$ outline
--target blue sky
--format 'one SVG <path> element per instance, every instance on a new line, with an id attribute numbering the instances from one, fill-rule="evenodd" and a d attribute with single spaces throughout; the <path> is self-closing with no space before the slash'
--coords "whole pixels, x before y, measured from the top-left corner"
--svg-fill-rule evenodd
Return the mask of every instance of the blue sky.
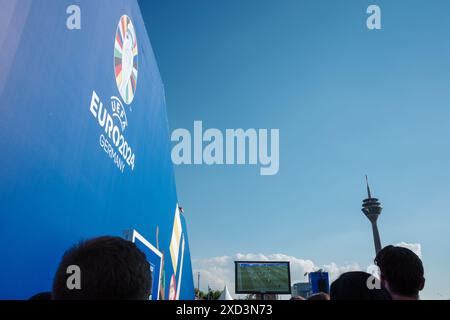
<path id="1" fill-rule="evenodd" d="M 421 244 L 428 283 L 423 297 L 450 298 L 450 213 L 448 201 L 450 190 L 450 23 L 447 16 L 450 9 L 449 1 L 367 1 L 285 0 L 281 1 L 169 0 L 139 1 L 165 86 L 170 129 L 185 128 L 192 130 L 194 120 L 202 120 L 205 128 L 280 128 L 280 172 L 275 176 L 260 176 L 258 166 L 183 166 L 175 168 L 179 200 L 186 210 L 192 258 L 196 260 L 242 253 L 282 254 L 313 260 L 317 265 L 357 263 L 365 267 L 374 256 L 370 225 L 359 209 L 365 196 L 364 175 L 368 173 L 374 195 L 380 199 L 384 208 L 378 223 L 383 244 L 404 242 Z M 380 5 L 382 12 L 382 31 L 369 31 L 366 27 L 366 9 L 370 3 Z"/>

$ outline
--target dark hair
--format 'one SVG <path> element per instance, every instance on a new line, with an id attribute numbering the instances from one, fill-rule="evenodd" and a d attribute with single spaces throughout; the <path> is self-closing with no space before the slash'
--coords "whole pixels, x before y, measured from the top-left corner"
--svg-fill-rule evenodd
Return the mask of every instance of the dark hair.
<path id="1" fill-rule="evenodd" d="M 29 298 L 29 301 L 47 301 L 51 300 L 52 296 L 51 292 L 43 292 L 36 294 Z"/>
<path id="2" fill-rule="evenodd" d="M 391 300 L 389 293 L 384 289 L 369 288 L 368 283 L 367 285 L 368 280 L 372 275 L 368 273 L 359 271 L 355 271 L 342 274 L 338 279 L 333 282 L 331 286 L 330 291 L 331 300 Z"/>
<path id="3" fill-rule="evenodd" d="M 387 246 L 378 253 L 375 259 L 375 263 L 379 266 L 382 279 L 383 279 L 388 283 L 389 289 L 392 293 L 398 294 L 404 296 L 413 297 L 417 296 L 420 290 L 422 290 L 424 283 L 424 269 L 421 259 L 411 250 L 403 247 Z"/>
<path id="4" fill-rule="evenodd" d="M 293 301 L 295 300 L 299 300 L 302 301 L 307 300 L 303 297 L 301 296 L 293 296 L 289 299 Z"/>
<path id="5" fill-rule="evenodd" d="M 53 286 L 52 298 L 56 300 L 143 300 L 150 298 L 151 278 L 150 266 L 144 253 L 137 248 L 135 244 L 118 237 L 105 236 L 82 242 L 67 251 L 64 255 L 55 275 Z M 67 285 L 67 279 L 71 276 L 67 272 L 67 268 L 72 265 L 79 266 L 81 273 L 81 289 L 70 290 Z"/>
<path id="6" fill-rule="evenodd" d="M 321 292 L 314 294 L 308 297 L 307 300 L 310 301 L 323 301 L 330 300 L 330 296 L 327 293 Z"/>

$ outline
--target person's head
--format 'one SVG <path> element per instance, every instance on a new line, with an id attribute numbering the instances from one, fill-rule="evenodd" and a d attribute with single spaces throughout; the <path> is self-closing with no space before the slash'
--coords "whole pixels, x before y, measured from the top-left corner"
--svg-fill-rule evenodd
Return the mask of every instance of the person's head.
<path id="1" fill-rule="evenodd" d="M 315 294 L 314 294 L 308 297 L 307 300 L 310 301 L 323 301 L 330 300 L 330 296 L 326 293 L 320 292 Z"/>
<path id="2" fill-rule="evenodd" d="M 403 247 L 387 246 L 378 253 L 375 259 L 375 263 L 380 269 L 380 277 L 382 285 L 389 291 L 393 299 L 419 299 L 419 292 L 424 288 L 425 282 L 423 264 L 419 257 L 412 251 Z"/>
<path id="3" fill-rule="evenodd" d="M 36 294 L 29 298 L 29 301 L 47 301 L 51 300 L 52 296 L 51 292 L 43 292 Z"/>
<path id="4" fill-rule="evenodd" d="M 371 280 L 372 275 L 368 273 L 364 272 L 356 271 L 348 272 L 341 275 L 338 279 L 333 282 L 331 286 L 330 291 L 331 300 L 390 300 L 391 298 L 386 290 L 374 288 L 369 285 L 368 281 L 372 281 Z"/>
<path id="5" fill-rule="evenodd" d="M 137 248 L 135 244 L 118 237 L 105 236 L 81 242 L 70 249 L 65 253 L 54 277 L 52 296 L 53 300 L 145 300 L 149 298 L 151 289 L 151 277 L 150 266 L 144 253 Z M 81 288 L 67 288 L 73 271 L 68 273 L 69 266 L 79 267 Z"/>
<path id="6" fill-rule="evenodd" d="M 302 301 L 307 300 L 301 296 L 293 296 L 289 299 L 293 301 L 295 300 L 296 301 Z"/>

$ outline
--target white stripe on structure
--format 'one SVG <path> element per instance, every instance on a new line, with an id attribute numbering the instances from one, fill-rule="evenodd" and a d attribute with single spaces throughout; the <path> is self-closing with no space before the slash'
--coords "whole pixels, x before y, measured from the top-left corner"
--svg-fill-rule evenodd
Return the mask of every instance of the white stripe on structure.
<path id="1" fill-rule="evenodd" d="M 170 251 L 172 263 L 175 275 L 177 272 L 177 266 L 179 254 L 179 248 L 182 232 L 182 228 L 179 210 L 177 205 L 175 214 L 174 223 L 171 241 L 170 244 Z"/>
<path id="2" fill-rule="evenodd" d="M 184 233 L 182 237 L 181 257 L 178 281 L 177 286 L 176 299 L 174 300 L 179 300 L 180 291 L 181 287 L 182 276 L 183 266 L 184 256 L 185 242 Z"/>

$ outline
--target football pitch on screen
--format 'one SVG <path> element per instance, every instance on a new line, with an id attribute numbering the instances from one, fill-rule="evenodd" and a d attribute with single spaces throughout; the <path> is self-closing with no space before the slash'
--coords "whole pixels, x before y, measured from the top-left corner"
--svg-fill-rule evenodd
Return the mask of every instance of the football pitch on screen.
<path id="1" fill-rule="evenodd" d="M 287 265 L 276 265 L 254 264 L 243 264 L 238 267 L 240 276 L 238 279 L 240 291 L 257 292 L 283 292 L 289 290 L 289 278 Z"/>

